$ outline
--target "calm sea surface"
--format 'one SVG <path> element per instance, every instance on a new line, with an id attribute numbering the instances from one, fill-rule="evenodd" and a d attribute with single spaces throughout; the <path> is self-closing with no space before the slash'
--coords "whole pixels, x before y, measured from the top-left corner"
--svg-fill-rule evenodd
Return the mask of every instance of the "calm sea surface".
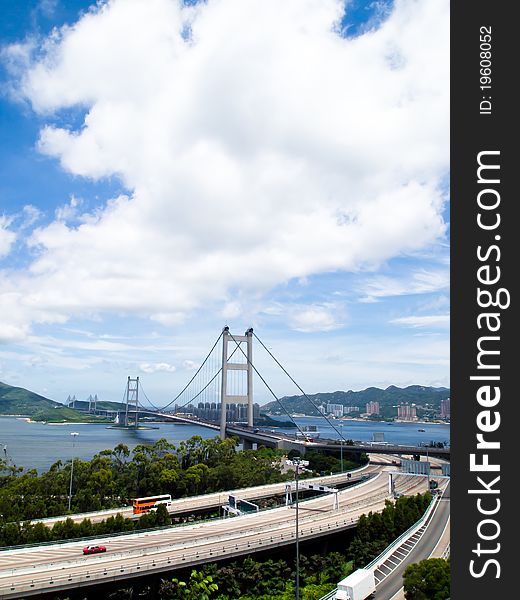
<path id="1" fill-rule="evenodd" d="M 105 449 L 113 449 L 118 443 L 124 443 L 131 449 L 140 444 L 150 444 L 163 437 L 176 444 L 195 435 L 205 438 L 214 437 L 218 432 L 199 426 L 169 423 L 153 424 L 159 429 L 139 430 L 135 431 L 107 428 L 107 424 L 53 424 L 31 423 L 15 417 L 0 417 L 0 456 L 5 457 L 5 445 L 9 459 L 15 464 L 27 468 L 37 468 L 40 472 L 46 470 L 57 460 L 67 461 L 71 459 L 74 440 L 74 457 L 89 460 L 97 453 Z M 78 436 L 70 436 L 71 432 L 79 432 Z"/>
<path id="2" fill-rule="evenodd" d="M 97 453 L 105 449 L 112 449 L 122 441 L 132 450 L 137 444 L 150 444 L 163 437 L 175 444 L 196 435 L 206 438 L 214 437 L 218 432 L 198 426 L 169 423 L 156 424 L 157 429 L 133 431 L 107 428 L 107 424 L 68 424 L 58 425 L 33 423 L 14 417 L 0 417 L 0 456 L 6 457 L 15 464 L 27 468 L 36 468 L 40 472 L 46 470 L 57 460 L 68 461 L 73 453 L 76 458 L 89 460 Z M 376 423 L 349 420 L 332 422 L 339 431 L 341 423 L 343 436 L 347 439 L 363 441 L 372 441 L 374 432 L 384 433 L 384 440 L 391 443 L 416 445 L 433 441 L 450 442 L 450 425 L 438 424 L 396 423 Z M 309 417 L 297 417 L 296 421 L 300 426 L 316 425 L 322 437 L 337 438 L 338 434 L 334 430 L 324 419 Z M 78 437 L 70 436 L 71 432 L 79 432 Z M 295 429 L 280 430 L 294 433 Z M 287 420 L 281 416 L 280 420 Z"/>
<path id="3" fill-rule="evenodd" d="M 376 423 L 367 421 L 347 420 L 331 420 L 334 427 L 342 434 L 345 439 L 351 439 L 355 441 L 373 441 L 373 433 L 383 433 L 385 442 L 403 445 L 419 445 L 433 441 L 450 443 L 450 426 L 446 424 L 440 424 L 384 422 Z M 295 419 L 299 426 L 316 426 L 321 438 L 340 438 L 339 434 L 324 418 L 314 417 L 299 417 Z M 288 417 L 275 417 L 279 420 L 287 421 Z M 295 429 L 285 429 L 280 430 L 295 433 Z M 424 432 L 418 430 L 424 428 Z M 308 434 L 312 437 L 312 433 Z"/>

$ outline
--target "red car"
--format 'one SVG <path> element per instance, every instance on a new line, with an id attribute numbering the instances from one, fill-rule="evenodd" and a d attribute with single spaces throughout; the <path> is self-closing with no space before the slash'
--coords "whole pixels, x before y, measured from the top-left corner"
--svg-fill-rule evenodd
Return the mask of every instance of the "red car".
<path id="1" fill-rule="evenodd" d="M 83 554 L 85 555 L 106 552 L 106 547 L 101 545 L 90 545 L 84 548 L 83 549 Z"/>

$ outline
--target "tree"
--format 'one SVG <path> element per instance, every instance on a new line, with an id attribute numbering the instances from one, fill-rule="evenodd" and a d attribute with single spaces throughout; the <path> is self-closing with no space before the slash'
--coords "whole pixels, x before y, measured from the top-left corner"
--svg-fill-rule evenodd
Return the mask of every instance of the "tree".
<path id="1" fill-rule="evenodd" d="M 450 596 L 450 566 L 448 560 L 437 558 L 430 558 L 408 566 L 404 574 L 404 589 L 406 600 L 447 600 Z"/>
<path id="2" fill-rule="evenodd" d="M 202 573 L 192 570 L 188 583 L 175 578 L 170 581 L 163 580 L 160 587 L 159 596 L 161 600 L 208 600 L 213 597 L 218 588 L 217 584 L 214 583 L 211 575 L 206 576 Z"/>

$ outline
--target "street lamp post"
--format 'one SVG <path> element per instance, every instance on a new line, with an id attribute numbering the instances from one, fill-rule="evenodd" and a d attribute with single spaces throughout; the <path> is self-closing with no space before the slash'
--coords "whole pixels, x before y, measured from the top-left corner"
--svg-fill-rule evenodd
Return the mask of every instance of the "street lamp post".
<path id="1" fill-rule="evenodd" d="M 292 462 L 296 465 L 295 476 L 295 497 L 296 525 L 296 579 L 295 596 L 296 600 L 299 600 L 299 516 L 298 477 L 299 473 L 300 457 L 295 457 Z"/>
<path id="2" fill-rule="evenodd" d="M 427 472 L 427 477 L 428 491 L 430 491 L 430 475 L 429 464 L 426 464 L 428 465 L 426 466 Z M 428 448 L 427 446 L 426 451 L 426 461 L 429 463 Z"/>
<path id="3" fill-rule="evenodd" d="M 343 465 L 343 432 L 342 434 L 343 427 L 343 423 L 339 424 L 340 430 L 341 439 L 340 440 L 340 454 L 341 468 L 341 472 L 342 474 L 344 470 Z"/>
<path id="4" fill-rule="evenodd" d="M 71 470 L 69 490 L 68 508 L 69 512 L 71 510 L 72 490 L 73 478 L 74 456 L 75 438 L 80 434 L 77 432 L 71 432 L 70 434 L 72 437 L 72 451 L 71 466 Z"/>

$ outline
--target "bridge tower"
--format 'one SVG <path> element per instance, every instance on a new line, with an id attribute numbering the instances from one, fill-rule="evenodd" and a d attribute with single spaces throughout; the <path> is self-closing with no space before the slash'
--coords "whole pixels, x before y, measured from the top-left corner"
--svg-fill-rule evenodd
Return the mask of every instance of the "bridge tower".
<path id="1" fill-rule="evenodd" d="M 225 326 L 223 330 L 222 369 L 221 400 L 221 408 L 220 435 L 221 439 L 225 439 L 226 424 L 227 418 L 227 404 L 232 403 L 247 403 L 247 420 L 249 428 L 253 426 L 253 372 L 252 367 L 253 353 L 253 329 L 249 328 L 243 336 L 229 334 L 229 327 Z M 247 395 L 228 395 L 228 372 L 231 370 L 237 370 L 246 371 L 247 379 Z M 228 345 L 231 340 L 232 344 L 232 351 L 236 349 L 235 341 L 240 344 L 245 343 L 247 348 L 245 353 L 247 357 L 247 362 L 231 362 Z"/>
<path id="2" fill-rule="evenodd" d="M 137 429 L 138 425 L 138 403 L 139 381 L 139 377 L 134 379 L 129 376 L 127 381 L 126 398 L 126 405 L 124 427 L 130 427 L 129 416 L 129 412 L 130 406 L 135 407 L 135 422 L 131 425 Z"/>

